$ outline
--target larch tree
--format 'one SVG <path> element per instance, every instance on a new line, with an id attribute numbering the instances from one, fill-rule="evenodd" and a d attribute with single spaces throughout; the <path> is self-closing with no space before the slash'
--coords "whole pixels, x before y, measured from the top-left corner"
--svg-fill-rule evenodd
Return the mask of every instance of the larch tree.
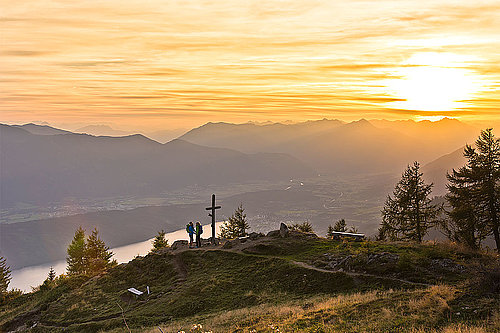
<path id="1" fill-rule="evenodd" d="M 247 235 L 247 230 L 250 228 L 246 218 L 246 214 L 244 213 L 244 209 L 241 203 L 236 209 L 234 213 L 220 228 L 220 237 L 224 238 L 231 239 L 239 237 L 243 237 Z"/>
<path id="2" fill-rule="evenodd" d="M 479 248 L 482 241 L 488 235 L 493 234 L 497 249 L 500 254 L 500 139 L 495 137 L 491 128 L 482 131 L 475 143 L 475 148 L 467 144 L 463 152 L 467 162 L 465 166 L 453 171 L 447 175 L 449 183 L 447 187 L 449 192 L 446 197 L 452 209 L 448 214 L 450 219 L 446 225 L 450 238 L 463 243 L 472 248 Z"/>
<path id="3" fill-rule="evenodd" d="M 429 196 L 432 190 L 433 184 L 425 184 L 418 162 L 414 162 L 413 165 L 409 165 L 402 175 L 401 179 L 396 185 L 392 195 L 388 196 L 382 211 L 382 224 L 379 230 L 379 239 L 400 240 L 407 240 L 421 242 L 426 234 L 428 229 L 436 223 L 436 218 L 440 210 L 437 205 L 433 205 Z"/>
<path id="4" fill-rule="evenodd" d="M 87 263 L 86 268 L 88 275 L 93 276 L 98 274 L 115 265 L 117 261 L 111 260 L 113 253 L 109 249 L 109 248 L 102 239 L 100 239 L 97 228 L 95 228 L 89 236 L 87 240 L 85 255 L 86 261 Z"/>
<path id="5" fill-rule="evenodd" d="M 158 250 L 163 248 L 168 247 L 168 241 L 165 237 L 166 233 L 164 230 L 160 230 L 154 239 L 153 242 L 153 251 Z"/>
<path id="6" fill-rule="evenodd" d="M 80 226 L 75 233 L 72 241 L 69 245 L 67 249 L 67 253 L 68 255 L 66 259 L 67 263 L 67 269 L 68 275 L 78 275 L 85 274 L 86 270 L 86 249 L 85 230 Z"/>

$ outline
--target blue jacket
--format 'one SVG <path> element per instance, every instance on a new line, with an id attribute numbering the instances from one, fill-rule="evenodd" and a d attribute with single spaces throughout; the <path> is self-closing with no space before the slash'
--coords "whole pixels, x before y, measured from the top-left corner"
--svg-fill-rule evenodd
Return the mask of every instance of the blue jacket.
<path id="1" fill-rule="evenodd" d="M 187 233 L 191 235 L 194 234 L 195 231 L 193 226 L 189 225 L 188 225 L 186 229 L 187 232 L 189 232 Z"/>

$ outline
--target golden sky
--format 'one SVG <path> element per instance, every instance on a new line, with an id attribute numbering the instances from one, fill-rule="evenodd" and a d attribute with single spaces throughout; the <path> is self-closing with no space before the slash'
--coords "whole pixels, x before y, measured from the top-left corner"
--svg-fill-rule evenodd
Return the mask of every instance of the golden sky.
<path id="1" fill-rule="evenodd" d="M 342 1 L 212 0 L 200 1 L 150 0 L 30 0 L 16 1 L 0 0 L 0 122 L 46 121 L 52 124 L 111 124 L 117 128 L 154 129 L 197 126 L 209 121 L 227 121 L 231 122 L 299 120 L 329 118 L 352 120 L 361 118 L 414 119 L 438 119 L 444 115 L 466 120 L 494 120 L 500 117 L 500 1 L 464 1 L 412 0 Z"/>

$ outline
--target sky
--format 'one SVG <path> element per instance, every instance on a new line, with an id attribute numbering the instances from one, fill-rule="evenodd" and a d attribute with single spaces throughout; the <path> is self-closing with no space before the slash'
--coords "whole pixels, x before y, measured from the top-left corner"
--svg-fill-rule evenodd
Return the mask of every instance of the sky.
<path id="1" fill-rule="evenodd" d="M 437 120 L 445 116 L 467 121 L 494 122 L 500 117 L 500 1 L 379 0 L 375 1 L 257 0 L 202 0 L 198 1 L 154 0 L 38 0 L 0 1 L 0 123 L 44 122 L 69 128 L 92 124 L 108 124 L 118 129 L 153 130 L 194 127 L 210 121 L 230 122 L 303 120 L 333 118 L 349 121 L 362 118 Z"/>

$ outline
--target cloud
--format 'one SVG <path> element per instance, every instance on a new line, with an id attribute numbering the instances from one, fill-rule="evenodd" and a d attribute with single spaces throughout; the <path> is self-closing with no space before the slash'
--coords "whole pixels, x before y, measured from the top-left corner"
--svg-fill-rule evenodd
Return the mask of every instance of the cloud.
<path id="1" fill-rule="evenodd" d="M 500 5 L 497 0 L 480 2 L 435 0 L 410 1 L 402 0 L 359 1 L 298 0 L 294 1 L 267 0 L 251 1 L 235 0 L 230 3 L 221 0 L 191 1 L 134 0 L 97 2 L 56 0 L 49 2 L 27 0 L 23 3 L 11 2 L 3 6 L 0 24 L 3 34 L 0 69 L 0 113 L 9 110 L 9 117 L 22 117 L 23 111 L 39 112 L 40 118 L 80 120 L 113 117 L 115 122 L 142 119 L 150 125 L 157 118 L 166 123 L 173 119 L 192 124 L 215 118 L 228 121 L 236 119 L 261 120 L 282 118 L 300 120 L 323 115 L 339 114 L 347 117 L 379 114 L 403 118 L 433 114 L 424 111 L 387 108 L 393 102 L 401 102 L 405 99 L 386 88 L 389 79 L 404 79 L 399 70 L 413 65 L 404 64 L 416 52 L 444 52 L 473 57 L 477 60 L 453 66 L 474 70 L 487 84 L 486 91 L 465 102 L 465 106 L 448 113 L 480 117 L 492 114 L 500 96 L 497 85 L 500 80 L 499 55 Z"/>

